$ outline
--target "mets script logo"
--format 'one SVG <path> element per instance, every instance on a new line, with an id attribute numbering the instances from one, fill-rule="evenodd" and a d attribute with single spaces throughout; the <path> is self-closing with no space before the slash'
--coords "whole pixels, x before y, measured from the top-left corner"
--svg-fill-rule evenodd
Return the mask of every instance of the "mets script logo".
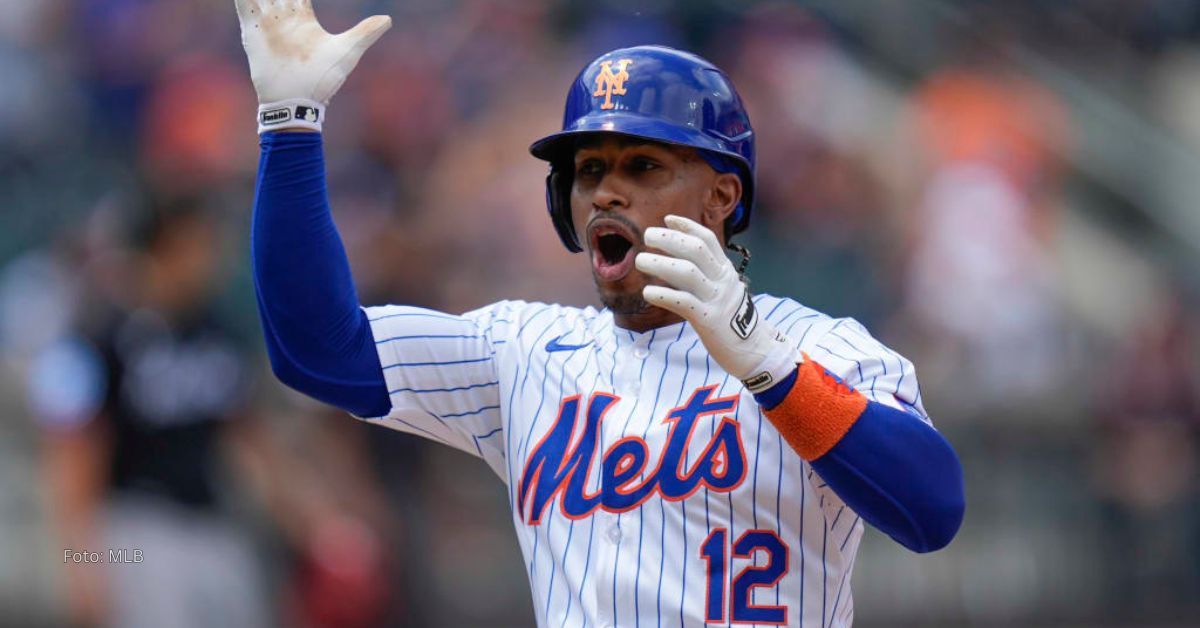
<path id="1" fill-rule="evenodd" d="M 606 393 L 594 393 L 587 403 L 582 433 L 576 436 L 581 396 L 575 395 L 564 399 L 555 422 L 534 449 L 527 461 L 518 488 L 518 515 L 530 525 L 539 525 L 548 505 L 561 493 L 560 507 L 564 516 L 574 520 L 590 516 L 597 508 L 616 513 L 633 510 L 655 494 L 668 501 L 682 501 L 703 487 L 718 493 L 731 492 L 741 484 L 746 474 L 746 459 L 738 423 L 728 416 L 721 419 L 703 452 L 686 468 L 687 452 L 697 420 L 704 415 L 735 412 L 739 396 L 712 398 L 716 384 L 695 390 L 686 403 L 670 411 L 663 421 L 670 424 L 667 440 L 656 467 L 647 471 L 650 454 L 648 444 L 639 436 L 627 436 L 612 444 L 602 455 L 600 489 L 589 494 L 588 489 L 601 424 L 606 414 L 620 398 Z"/>
<path id="2" fill-rule="evenodd" d="M 632 60 L 628 59 L 616 60 L 616 71 L 613 70 L 613 61 L 601 61 L 601 70 L 595 79 L 595 86 L 594 97 L 604 97 L 604 101 L 600 108 L 605 110 L 612 109 L 616 106 L 612 101 L 612 96 L 626 95 L 625 82 L 629 77 L 626 67 L 632 65 Z"/>

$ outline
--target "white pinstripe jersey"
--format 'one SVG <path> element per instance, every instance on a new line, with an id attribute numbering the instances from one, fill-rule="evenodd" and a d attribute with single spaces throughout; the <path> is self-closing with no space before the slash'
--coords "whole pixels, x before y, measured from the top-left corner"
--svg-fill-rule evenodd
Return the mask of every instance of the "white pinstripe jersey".
<path id="1" fill-rule="evenodd" d="M 853 612 L 850 578 L 864 523 L 782 439 L 745 388 L 713 362 L 691 326 L 683 322 L 641 334 L 615 327 L 610 311 L 521 302 L 502 302 L 459 316 L 412 307 L 392 306 L 367 308 L 393 405 L 390 415 L 370 421 L 435 440 L 482 457 L 506 484 L 540 626 L 695 626 L 749 623 L 817 627 L 851 625 Z M 905 410 L 927 422 L 912 364 L 871 337 L 856 320 L 834 319 L 790 300 L 761 294 L 754 299 L 759 311 L 815 360 L 871 399 Z"/>

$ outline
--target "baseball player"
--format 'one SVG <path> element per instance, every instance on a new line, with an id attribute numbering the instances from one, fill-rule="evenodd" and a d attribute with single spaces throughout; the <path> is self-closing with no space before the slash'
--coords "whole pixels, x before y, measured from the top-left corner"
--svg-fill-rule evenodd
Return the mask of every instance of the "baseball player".
<path id="1" fill-rule="evenodd" d="M 288 385 L 372 422 L 453 446 L 483 458 L 505 483 L 540 626 L 851 625 L 854 606 L 849 582 L 865 521 L 916 552 L 945 547 L 959 528 L 964 508 L 961 469 L 951 446 L 929 425 L 912 364 L 874 339 L 853 319 L 834 319 L 789 299 L 752 293 L 724 252 L 731 237 L 749 226 L 754 196 L 754 134 L 730 79 L 705 59 L 667 47 L 643 46 L 607 52 L 587 65 L 569 89 L 562 131 L 534 142 L 530 152 L 550 164 L 546 195 L 552 224 L 564 245 L 589 262 L 603 309 L 506 300 L 460 315 L 407 306 L 361 307 L 327 202 L 320 131 L 330 100 L 366 49 L 390 27 L 389 17 L 372 16 L 345 33 L 330 36 L 316 21 L 309 0 L 236 0 L 259 107 L 261 153 L 252 230 L 254 276 L 268 350 L 276 375 Z"/>

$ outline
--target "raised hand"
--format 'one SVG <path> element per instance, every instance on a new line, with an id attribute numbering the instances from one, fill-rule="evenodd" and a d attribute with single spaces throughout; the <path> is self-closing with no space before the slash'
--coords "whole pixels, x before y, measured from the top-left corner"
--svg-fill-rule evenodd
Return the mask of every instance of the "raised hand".
<path id="1" fill-rule="evenodd" d="M 363 54 L 391 25 L 391 17 L 380 15 L 369 17 L 348 31 L 335 35 L 328 33 L 317 20 L 310 0 L 235 0 L 241 28 L 242 37 L 259 103 L 259 132 L 283 128 L 302 128 L 320 130 L 326 106 L 357 64 Z"/>
<path id="2" fill-rule="evenodd" d="M 645 244 L 666 254 L 640 252 L 635 261 L 637 269 L 663 280 L 672 287 L 650 285 L 644 288 L 643 296 L 647 303 L 673 312 L 690 321 L 713 358 L 726 372 L 740 379 L 754 392 L 764 390 L 789 374 L 802 357 L 788 339 L 757 313 L 750 295 L 712 231 L 688 218 L 672 215 L 664 218 L 668 228 L 650 227 L 644 233 Z"/>

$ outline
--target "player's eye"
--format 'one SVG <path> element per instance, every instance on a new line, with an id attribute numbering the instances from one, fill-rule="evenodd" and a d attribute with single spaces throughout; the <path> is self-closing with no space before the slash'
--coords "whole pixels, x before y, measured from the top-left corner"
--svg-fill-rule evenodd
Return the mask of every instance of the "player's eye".
<path id="1" fill-rule="evenodd" d="M 603 164 L 600 159 L 590 158 L 581 161 L 576 168 L 576 176 L 595 176 L 599 174 L 603 171 Z"/>
<path id="2" fill-rule="evenodd" d="M 660 165 L 652 159 L 647 157 L 634 157 L 630 162 L 629 168 L 634 172 L 648 172 L 660 168 Z"/>

